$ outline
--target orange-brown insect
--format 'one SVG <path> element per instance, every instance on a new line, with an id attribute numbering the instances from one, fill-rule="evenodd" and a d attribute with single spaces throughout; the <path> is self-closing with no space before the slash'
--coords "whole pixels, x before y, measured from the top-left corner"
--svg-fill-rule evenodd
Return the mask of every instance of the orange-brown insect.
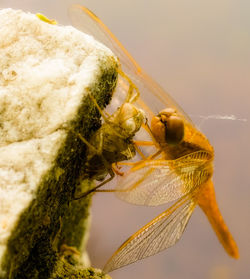
<path id="1" fill-rule="evenodd" d="M 208 218 L 218 238 L 229 255 L 235 258 L 239 257 L 237 246 L 222 218 L 217 205 L 212 181 L 214 152 L 212 147 L 206 137 L 194 126 L 189 118 L 162 88 L 146 74 L 101 20 L 85 7 L 74 5 L 71 9 L 71 17 L 74 24 L 87 33 L 91 34 L 112 49 L 119 58 L 124 71 L 136 85 L 139 89 L 141 96 L 137 102 L 146 112 L 151 120 L 151 126 L 145 128 L 151 136 L 153 142 L 148 144 L 155 146 L 155 153 L 140 161 L 130 164 L 131 168 L 120 180 L 116 193 L 122 199 L 130 203 L 154 206 L 177 200 L 173 205 L 134 234 L 117 250 L 105 266 L 104 271 L 108 272 L 157 253 L 175 244 L 180 238 L 197 203 L 201 208 Z M 145 103 L 150 103 L 162 109 L 156 117 Z M 141 143 L 147 145 L 146 141 Z"/>
<path id="2" fill-rule="evenodd" d="M 113 255 L 104 268 L 105 271 L 110 271 L 157 253 L 175 244 L 180 238 L 197 204 L 198 204 L 207 216 L 221 243 L 229 255 L 235 258 L 239 258 L 238 248 L 225 223 L 219 210 L 216 202 L 214 189 L 212 179 L 213 169 L 212 165 L 214 156 L 213 148 L 203 134 L 197 131 L 193 126 L 186 123 L 178 113 L 173 110 L 167 109 L 160 112 L 158 116 L 153 117 L 151 123 L 151 130 L 153 139 L 158 150 L 156 154 L 146 159 L 131 165 L 133 166 L 119 182 L 116 193 L 122 199 L 128 202 L 140 205 L 156 206 L 162 204 L 178 199 L 177 202 L 134 234 L 126 241 L 122 245 Z"/>

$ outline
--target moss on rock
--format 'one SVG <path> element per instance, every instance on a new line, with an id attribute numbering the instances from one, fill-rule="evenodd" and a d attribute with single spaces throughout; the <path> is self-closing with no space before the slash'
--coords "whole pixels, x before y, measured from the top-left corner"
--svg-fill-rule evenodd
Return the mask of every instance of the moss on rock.
<path id="1" fill-rule="evenodd" d="M 80 133 L 84 138 L 88 139 L 94 131 L 100 127 L 100 115 L 91 98 L 86 96 L 83 100 L 75 117 L 65 129 L 67 133 L 66 139 L 60 149 L 52 168 L 41 178 L 35 197 L 27 208 L 21 214 L 8 242 L 2 265 L 2 269 L 6 271 L 7 278 L 13 279 L 32 278 L 32 279 L 39 278 L 43 279 L 50 278 L 104 278 L 104 274 L 93 269 L 83 269 L 84 266 L 78 267 L 79 262 L 71 260 L 62 253 L 61 248 L 64 244 L 77 250 L 84 251 L 84 237 L 87 233 L 88 229 L 89 207 L 91 203 L 91 197 L 89 196 L 81 200 L 73 201 L 73 195 L 77 187 L 81 184 L 82 189 L 87 190 L 91 185 L 91 181 L 87 179 L 83 182 L 80 180 L 84 173 L 84 166 L 86 162 L 86 147 L 76 134 Z M 88 87 L 89 91 L 95 98 L 100 107 L 104 108 L 110 102 L 117 80 L 117 62 L 113 57 L 99 58 L 99 66 L 100 70 L 99 75 L 95 78 L 95 82 Z"/>

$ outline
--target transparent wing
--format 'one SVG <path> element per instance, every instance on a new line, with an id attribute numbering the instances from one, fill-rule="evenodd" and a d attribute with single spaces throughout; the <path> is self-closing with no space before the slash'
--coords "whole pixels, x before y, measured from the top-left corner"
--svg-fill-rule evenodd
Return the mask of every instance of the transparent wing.
<path id="1" fill-rule="evenodd" d="M 150 222 L 133 235 L 125 242 L 122 245 L 113 255 L 104 267 L 104 272 L 109 272 L 147 257 L 154 255 L 167 248 L 175 244 L 180 238 L 196 205 L 196 204 L 189 196 L 185 196 L 164 212 Z"/>
<path id="2" fill-rule="evenodd" d="M 123 71 L 129 76 L 134 84 L 138 87 L 140 92 L 143 93 L 143 98 L 139 99 L 138 104 L 147 111 L 151 111 L 145 104 L 145 102 L 152 105 L 152 100 L 147 100 L 147 96 L 150 99 L 151 94 L 157 96 L 159 104 L 155 104 L 157 114 L 159 110 L 158 107 L 163 107 L 161 108 L 170 107 L 175 108 L 190 123 L 193 123 L 189 117 L 178 105 L 166 91 L 143 71 L 139 65 L 115 36 L 109 29 L 95 14 L 85 7 L 80 5 L 74 5 L 69 8 L 69 15 L 72 23 L 75 27 L 92 36 L 104 44 L 112 50 L 118 57 L 121 63 Z"/>
<path id="3" fill-rule="evenodd" d="M 176 160 L 146 160 L 142 161 L 129 170 L 125 175 L 118 178 L 116 190 L 117 197 L 125 201 L 133 204 L 142 205 L 155 206 L 175 200 L 185 195 L 201 184 L 208 180 L 212 172 L 212 167 L 209 161 L 211 157 L 210 153 L 203 151 L 198 151 L 182 157 Z"/>
<path id="4" fill-rule="evenodd" d="M 69 16 L 73 25 L 74 26 L 85 33 L 91 35 L 97 40 L 105 45 L 113 51 L 119 58 L 123 66 L 129 69 L 135 73 L 140 69 L 139 65 L 136 62 L 119 41 L 104 23 L 91 11 L 87 8 L 83 6 L 79 5 L 72 5 L 69 9 Z"/>

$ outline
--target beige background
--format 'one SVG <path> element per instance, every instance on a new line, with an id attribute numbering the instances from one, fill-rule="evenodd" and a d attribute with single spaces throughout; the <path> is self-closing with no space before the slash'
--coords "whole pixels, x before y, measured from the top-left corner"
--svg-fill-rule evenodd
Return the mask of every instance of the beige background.
<path id="1" fill-rule="evenodd" d="M 180 242 L 172 248 L 158 255 L 111 273 L 113 278 L 138 278 L 177 279 L 181 278 L 204 279 L 250 279 L 250 193 L 250 149 L 249 145 L 250 97 L 250 2 L 242 0 L 212 0 L 208 1 L 198 0 L 129 0 L 125 1 L 109 0 L 78 1 L 90 8 L 104 21 L 123 43 L 145 70 L 167 89 L 183 109 L 199 124 L 201 120 L 197 115 L 207 116 L 212 115 L 233 115 L 248 121 L 208 120 L 203 124 L 202 129 L 214 145 L 216 154 L 214 179 L 218 202 L 224 217 L 239 246 L 241 257 L 238 261 L 229 258 L 218 242 L 205 217 L 200 209 L 196 209 Z M 101 267 L 116 248 L 131 234 L 167 207 L 145 208 L 122 203 L 111 194 L 96 194 L 93 203 L 93 221 L 89 246 L 90 256 L 94 266 Z M 20 8 L 27 11 L 45 13 L 48 17 L 55 18 L 62 24 L 68 24 L 67 7 L 75 1 L 68 0 L 0 0 L 0 7 Z"/>

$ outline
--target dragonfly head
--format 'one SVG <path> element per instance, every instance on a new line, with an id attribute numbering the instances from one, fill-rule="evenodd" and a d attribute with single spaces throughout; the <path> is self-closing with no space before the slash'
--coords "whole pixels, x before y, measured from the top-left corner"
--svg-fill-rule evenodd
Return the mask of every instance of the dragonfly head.
<path id="1" fill-rule="evenodd" d="M 117 116 L 118 123 L 126 133 L 126 137 L 130 137 L 134 135 L 140 128 L 145 118 L 145 114 L 143 110 L 139 109 L 132 104 L 127 102 L 120 107 L 119 112 Z"/>
<path id="2" fill-rule="evenodd" d="M 176 145 L 180 143 L 183 139 L 184 137 L 184 122 L 182 118 L 177 114 L 176 110 L 175 110 L 171 108 L 167 108 L 161 111 L 160 111 L 158 115 L 152 118 L 151 125 L 151 129 L 154 136 L 156 140 L 160 143 L 166 143 L 172 145 Z"/>

